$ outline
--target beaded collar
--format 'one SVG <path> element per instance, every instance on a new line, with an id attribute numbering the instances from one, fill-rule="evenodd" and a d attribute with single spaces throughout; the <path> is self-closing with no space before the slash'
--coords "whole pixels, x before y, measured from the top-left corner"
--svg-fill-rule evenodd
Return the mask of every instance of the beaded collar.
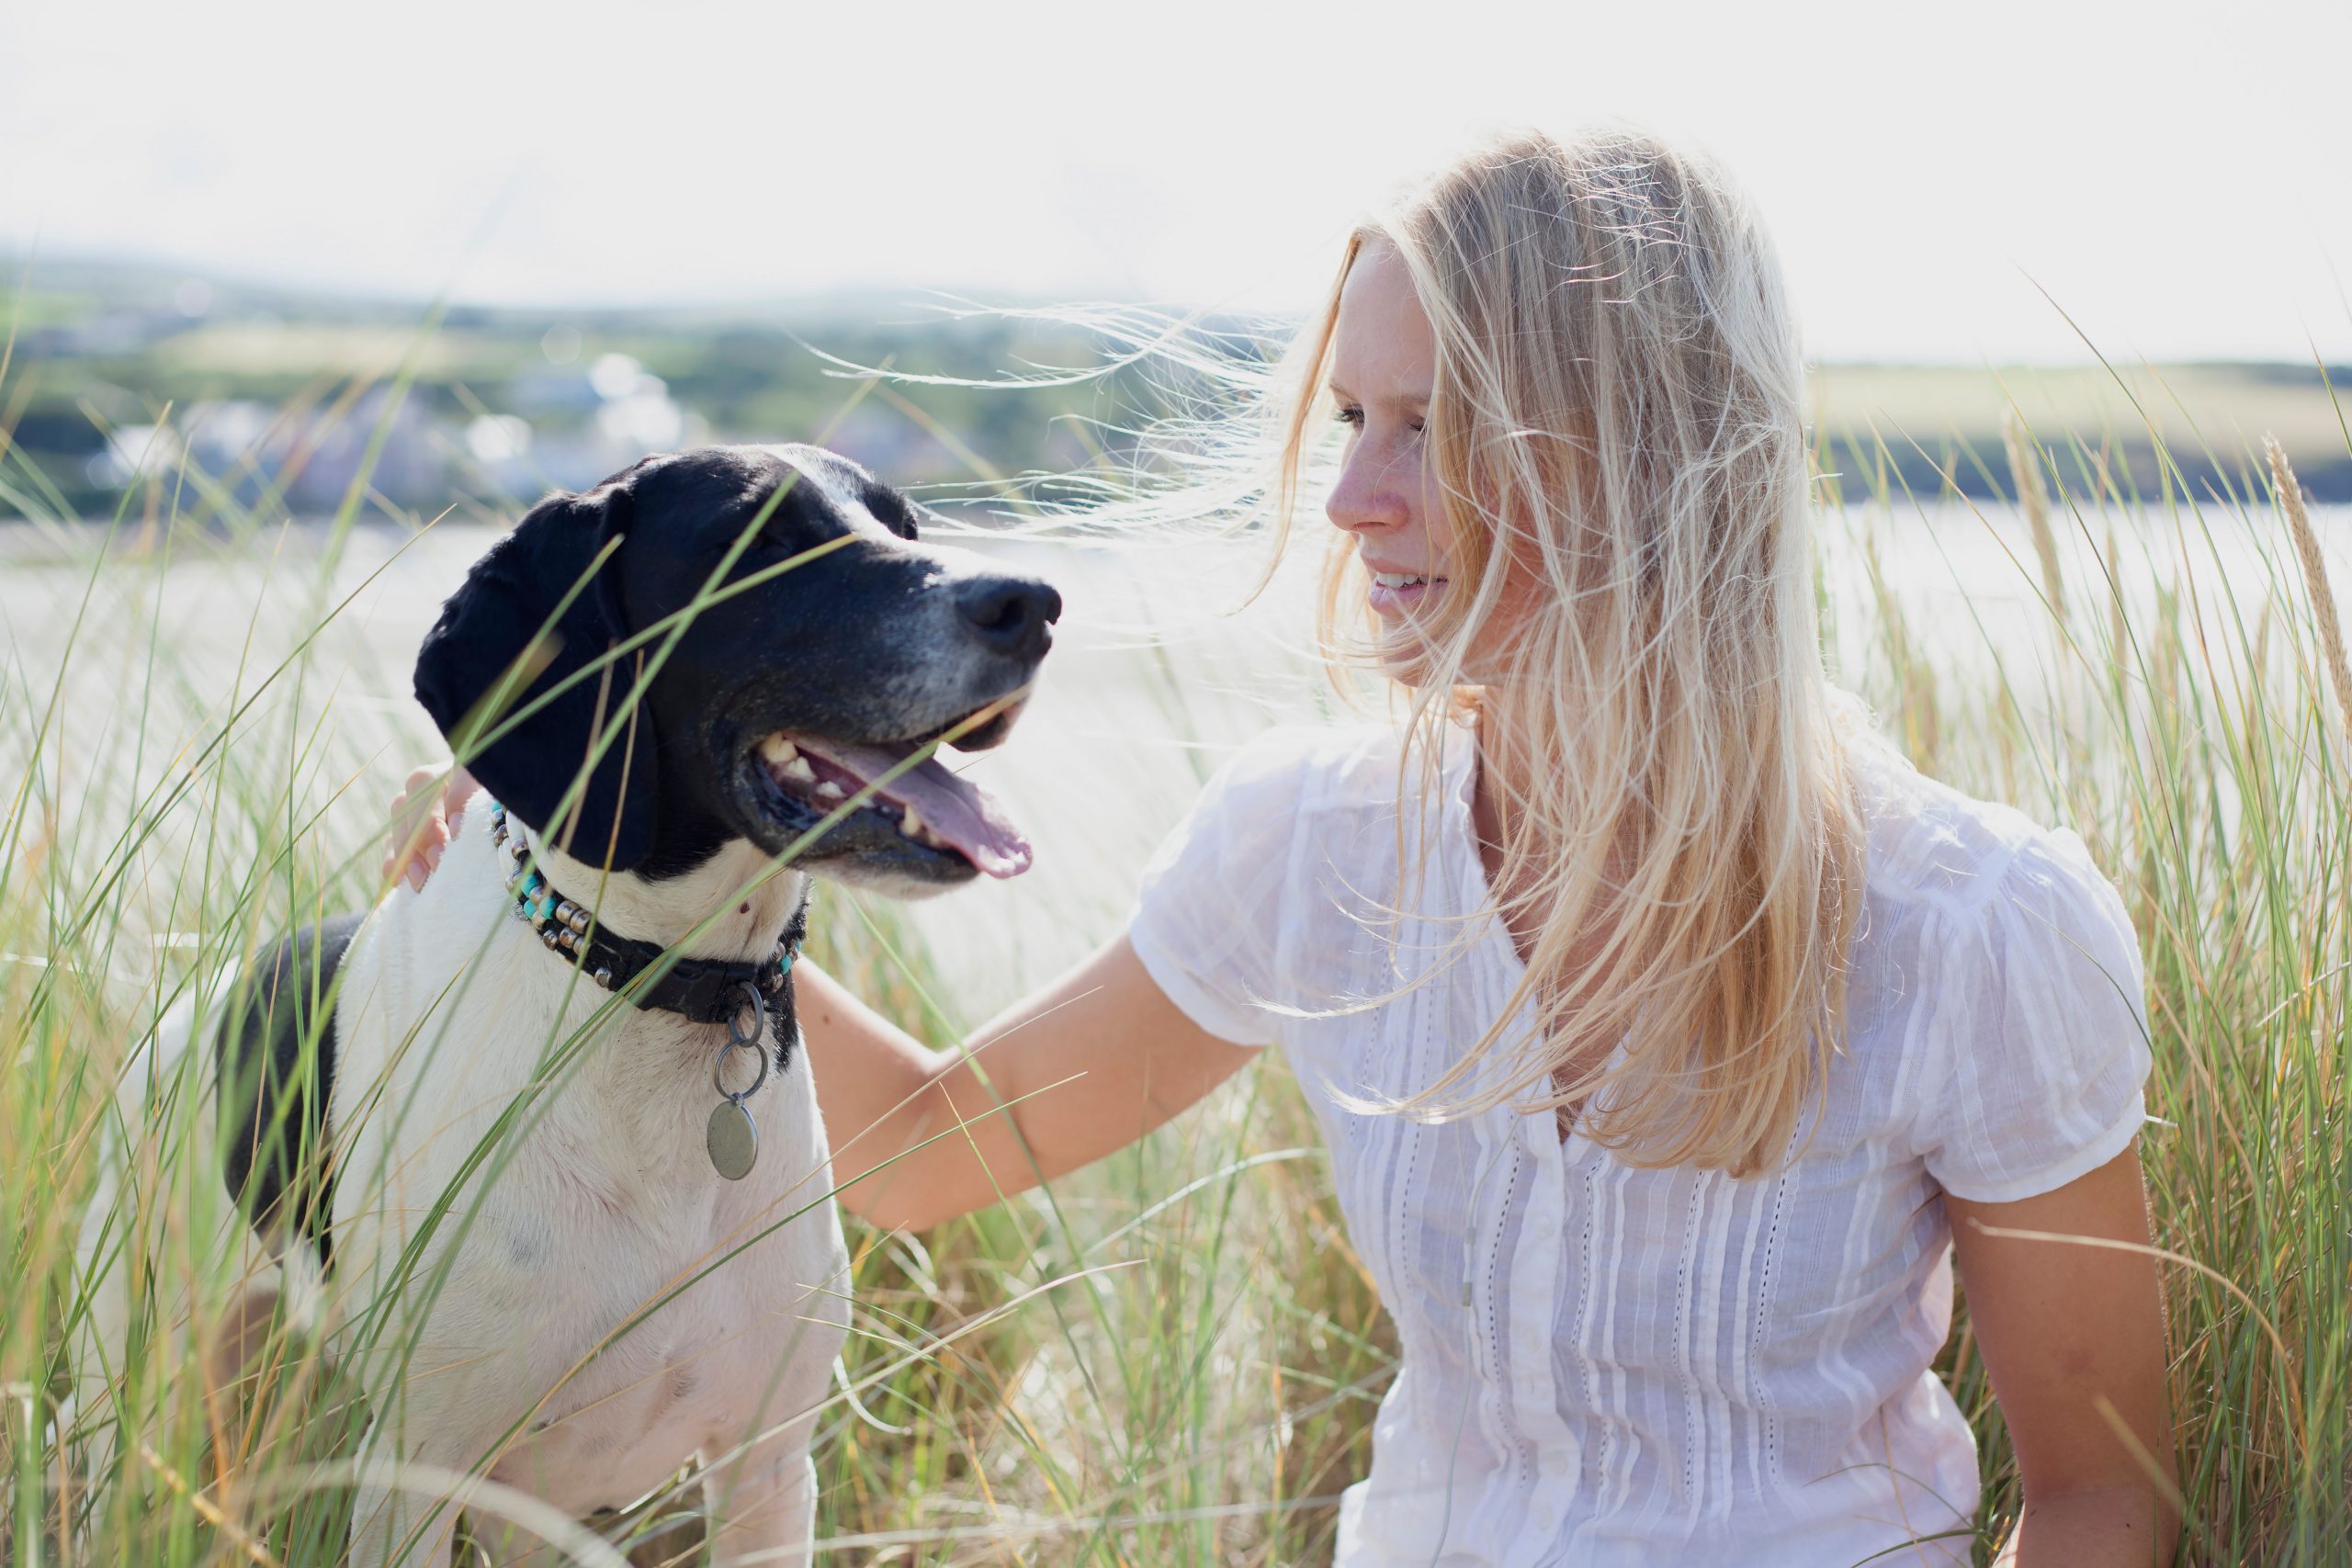
<path id="1" fill-rule="evenodd" d="M 590 910 L 563 897 L 546 881 L 519 834 L 511 829 L 503 804 L 491 805 L 492 840 L 512 862 L 506 886 L 515 894 L 514 915 L 537 931 L 546 948 L 566 958 L 605 991 L 622 992 L 669 952 L 658 944 L 619 936 L 596 924 Z M 789 976 L 806 930 L 806 901 L 794 915 L 774 953 L 761 962 L 676 959 L 661 977 L 638 988 L 630 998 L 639 1009 L 667 1010 L 700 1023 L 731 1023 L 746 1011 L 746 987 L 758 998 L 758 1009 L 775 1027 L 780 1066 L 790 1047 L 793 1020 Z"/>

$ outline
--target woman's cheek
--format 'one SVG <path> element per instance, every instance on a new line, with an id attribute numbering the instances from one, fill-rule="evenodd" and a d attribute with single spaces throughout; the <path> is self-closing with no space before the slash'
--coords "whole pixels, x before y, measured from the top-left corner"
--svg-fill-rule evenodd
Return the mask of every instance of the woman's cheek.
<path id="1" fill-rule="evenodd" d="M 1446 575 L 1446 545 L 1435 522 L 1443 515 L 1441 502 L 1425 471 L 1417 444 L 1399 465 L 1408 470 L 1403 475 L 1404 492 L 1413 498 L 1413 529 L 1426 543 L 1426 554 L 1431 576 Z"/>

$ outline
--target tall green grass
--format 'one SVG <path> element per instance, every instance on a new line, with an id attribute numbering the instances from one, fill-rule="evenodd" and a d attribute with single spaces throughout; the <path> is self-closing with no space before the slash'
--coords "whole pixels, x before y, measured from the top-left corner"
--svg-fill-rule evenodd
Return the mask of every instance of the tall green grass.
<path id="1" fill-rule="evenodd" d="M 1995 466 L 2024 506 L 1986 515 L 1894 485 L 1893 434 L 1843 431 L 1823 443 L 1827 651 L 1925 769 L 2080 830 L 2126 892 L 2146 949 L 2156 1067 L 2143 1154 L 2168 1285 L 2176 1419 L 2190 1560 L 2218 1563 L 2352 1561 L 2352 1441 L 2345 1408 L 2352 1330 L 2352 1183 L 2344 1126 L 2352 943 L 2352 693 L 2333 690 L 2313 579 L 2277 472 L 2249 451 L 2232 490 L 2192 496 L 2170 475 L 2142 494 L 2104 462 L 2097 438 L 2018 431 L 2007 454 L 1952 448 L 1939 460 Z M 278 1331 L 249 1387 L 209 1388 L 186 1341 L 160 1329 L 135 1342 L 111 1406 L 65 1414 L 67 1346 L 91 1292 L 73 1264 L 123 1064 L 168 1005 L 291 923 L 374 898 L 379 813 L 395 774 L 430 739 L 399 709 L 411 652 L 344 612 L 365 483 L 327 527 L 289 534 L 210 476 L 183 469 L 135 488 L 109 524 L 68 527 L 27 465 L 0 456 L 7 572 L 72 607 L 34 647 L 13 626 L 0 705 L 0 1473 L 8 1490 L 0 1562 L 195 1563 L 333 1562 L 356 1417 L 350 1394 L 300 1336 Z M 821 1537 L 854 1562 L 1308 1563 L 1329 1557 L 1336 1494 L 1366 1467 L 1371 1414 L 1394 1368 L 1394 1342 L 1341 1224 L 1311 1116 L 1273 1058 L 1159 1134 L 1071 1179 L 918 1237 L 851 1228 L 855 1302 L 844 1398 L 820 1429 Z M 831 897 L 811 954 L 888 1015 L 934 1043 L 953 1040 L 1035 973 L 976 993 L 897 907 Z M 120 1134 L 165 1204 L 158 1297 L 185 1285 L 216 1315 L 235 1281 L 203 1240 L 224 1199 L 186 1156 L 184 1113 Z M 1963 1317 L 1947 1367 L 1983 1442 L 1985 1551 L 2007 1531 L 2018 1503 L 2013 1461 Z M 640 1562 L 695 1562 L 695 1491 L 682 1486 L 602 1527 Z M 1162 693 L 1131 708 L 1150 740 L 1216 740 Z M 96 1423 L 119 1425 L 109 1472 L 77 1473 Z M 1106 778 L 1169 755 L 1100 742 Z M 1118 908 L 1133 867 L 1105 861 L 1102 906 Z M 1954 551 L 1949 583 L 1919 561 Z"/>

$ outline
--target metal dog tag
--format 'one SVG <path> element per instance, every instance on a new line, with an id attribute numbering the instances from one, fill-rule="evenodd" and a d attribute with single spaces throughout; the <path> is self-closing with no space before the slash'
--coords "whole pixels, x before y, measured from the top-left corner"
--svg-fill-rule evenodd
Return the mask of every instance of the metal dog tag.
<path id="1" fill-rule="evenodd" d="M 772 1060 L 765 1041 L 767 1016 L 765 1002 L 758 988 L 747 981 L 739 987 L 742 1007 L 729 1020 L 729 1040 L 714 1063 L 713 1085 L 723 1099 L 711 1113 L 707 1129 L 707 1149 L 716 1172 L 729 1181 L 741 1180 L 757 1162 L 757 1126 L 744 1103 L 767 1082 Z M 756 1076 L 749 1087 L 734 1091 L 726 1088 L 726 1063 L 738 1051 L 749 1052 L 756 1066 Z"/>
<path id="2" fill-rule="evenodd" d="M 741 1180 L 755 1166 L 758 1149 L 757 1127 L 750 1111 L 743 1105 L 729 1099 L 714 1107 L 707 1127 L 707 1151 L 717 1173 L 729 1181 Z"/>

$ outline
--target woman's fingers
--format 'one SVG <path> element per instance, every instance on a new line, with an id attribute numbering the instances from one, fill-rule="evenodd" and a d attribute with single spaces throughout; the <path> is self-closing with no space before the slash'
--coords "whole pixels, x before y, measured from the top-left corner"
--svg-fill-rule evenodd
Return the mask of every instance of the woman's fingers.
<path id="1" fill-rule="evenodd" d="M 380 874 L 389 880 L 397 876 L 419 890 L 437 867 L 461 820 L 468 802 L 481 791 L 479 782 L 463 767 L 451 768 L 445 776 L 442 768 L 427 765 L 413 769 L 389 811 L 391 829 Z"/>
<path id="2" fill-rule="evenodd" d="M 413 887 L 421 889 L 446 848 L 451 832 L 442 785 L 442 769 L 428 765 L 413 769 L 390 806 L 391 834 L 381 874 L 388 878 L 400 875 Z"/>
<path id="3" fill-rule="evenodd" d="M 467 804 L 481 789 L 479 782 L 463 765 L 453 768 L 443 794 L 443 806 L 447 822 L 453 835 L 464 813 Z"/>
<path id="4" fill-rule="evenodd" d="M 424 870 L 415 885 L 421 887 L 424 878 L 438 868 L 443 854 L 460 826 L 467 803 L 481 789 L 478 782 L 463 766 L 454 768 L 441 792 L 435 819 L 438 835 L 427 842 L 424 852 Z"/>

